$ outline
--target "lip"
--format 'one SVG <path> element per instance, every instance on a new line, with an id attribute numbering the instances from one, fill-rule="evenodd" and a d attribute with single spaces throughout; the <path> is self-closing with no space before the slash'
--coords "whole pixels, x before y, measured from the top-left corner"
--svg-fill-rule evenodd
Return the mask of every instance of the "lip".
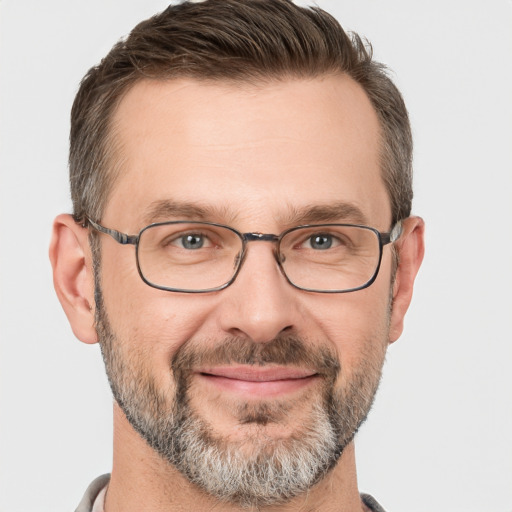
<path id="1" fill-rule="evenodd" d="M 262 367 L 246 366 L 223 366 L 225 367 L 203 368 L 196 372 L 200 379 L 212 386 L 220 388 L 224 391 L 242 394 L 247 398 L 253 397 L 258 398 L 273 397 L 297 391 L 309 385 L 318 378 L 318 374 L 311 370 L 299 368 L 275 366 Z"/>

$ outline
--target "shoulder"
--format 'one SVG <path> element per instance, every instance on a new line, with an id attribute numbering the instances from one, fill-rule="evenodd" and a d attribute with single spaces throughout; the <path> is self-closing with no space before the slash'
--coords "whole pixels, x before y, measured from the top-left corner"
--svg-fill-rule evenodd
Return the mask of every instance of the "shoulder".
<path id="1" fill-rule="evenodd" d="M 93 508 L 94 502 L 96 498 L 101 491 L 108 483 L 110 479 L 110 474 L 105 474 L 96 478 L 88 487 L 80 503 L 74 512 L 91 512 Z"/>
<path id="2" fill-rule="evenodd" d="M 362 493 L 360 494 L 363 503 L 368 511 L 369 512 L 385 512 L 385 511 L 382 507 L 371 495 Z"/>

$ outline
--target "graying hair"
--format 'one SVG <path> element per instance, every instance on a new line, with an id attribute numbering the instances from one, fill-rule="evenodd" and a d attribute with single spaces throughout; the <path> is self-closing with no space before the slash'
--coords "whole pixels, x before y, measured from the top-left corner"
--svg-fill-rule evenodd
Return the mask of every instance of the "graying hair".
<path id="1" fill-rule="evenodd" d="M 331 15 L 317 7 L 307 8 L 297 6 L 290 0 L 208 0 L 199 3 L 186 2 L 168 7 L 165 11 L 137 25 L 127 38 L 118 42 L 100 64 L 90 69 L 82 81 L 72 108 L 69 159 L 71 192 L 75 219 L 80 220 L 87 216 L 100 220 L 110 192 L 121 170 L 115 137 L 111 126 L 113 114 L 127 91 L 137 82 L 145 78 L 165 80 L 186 77 L 206 81 L 258 83 L 292 78 L 311 78 L 339 73 L 348 75 L 363 87 L 377 114 L 381 129 L 381 155 L 382 177 L 389 195 L 394 223 L 410 214 L 412 198 L 412 139 L 407 111 L 402 96 L 388 75 L 385 66 L 373 60 L 371 46 L 354 33 L 348 35 Z"/>

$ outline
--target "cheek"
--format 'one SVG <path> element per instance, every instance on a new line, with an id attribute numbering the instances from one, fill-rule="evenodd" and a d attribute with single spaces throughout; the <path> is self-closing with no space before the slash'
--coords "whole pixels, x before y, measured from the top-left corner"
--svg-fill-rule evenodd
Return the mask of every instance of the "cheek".
<path id="1" fill-rule="evenodd" d="M 153 288 L 144 283 L 137 272 L 133 254 L 131 258 L 127 257 L 110 259 L 105 255 L 102 260 L 101 283 L 104 305 L 110 326 L 127 357 L 131 359 L 132 363 L 153 368 L 152 374 L 164 376 L 169 374 L 170 362 L 174 353 L 200 329 L 209 313 L 208 305 L 197 296 L 167 292 Z"/>
<path id="2" fill-rule="evenodd" d="M 321 296 L 319 303 L 309 309 L 316 325 L 321 327 L 321 334 L 336 352 L 342 368 L 341 376 L 343 380 L 349 380 L 355 371 L 363 365 L 365 361 L 371 359 L 377 364 L 381 364 L 388 344 L 389 320 L 389 304 L 390 290 L 389 281 L 382 280 L 385 285 L 376 282 L 367 289 L 336 296 Z M 314 337 L 314 332 L 309 334 Z"/>

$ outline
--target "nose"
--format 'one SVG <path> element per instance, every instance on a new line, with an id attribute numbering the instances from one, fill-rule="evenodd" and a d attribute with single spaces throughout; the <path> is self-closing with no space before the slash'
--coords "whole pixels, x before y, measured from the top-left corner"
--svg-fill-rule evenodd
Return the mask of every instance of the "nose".
<path id="1" fill-rule="evenodd" d="M 233 284 L 221 292 L 222 296 L 219 317 L 220 326 L 223 331 L 231 335 L 246 337 L 255 342 L 266 342 L 270 341 L 283 332 L 291 332 L 297 328 L 300 317 L 300 307 L 298 303 L 298 296 L 301 292 L 290 285 L 281 271 L 274 255 L 272 243 L 262 243 L 248 244 L 244 261 L 237 277 Z"/>

